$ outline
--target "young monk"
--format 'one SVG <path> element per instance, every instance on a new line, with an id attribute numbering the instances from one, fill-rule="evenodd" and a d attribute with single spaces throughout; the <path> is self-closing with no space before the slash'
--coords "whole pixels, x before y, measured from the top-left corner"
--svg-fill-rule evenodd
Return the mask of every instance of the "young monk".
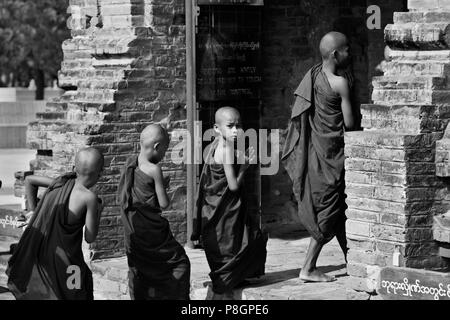
<path id="1" fill-rule="evenodd" d="M 168 148 L 170 139 L 167 132 L 159 125 L 152 124 L 146 127 L 141 134 L 140 141 L 140 155 L 129 157 L 123 169 L 119 185 L 119 200 L 122 211 L 122 219 L 125 229 L 125 243 L 129 269 L 129 285 L 131 300 L 188 300 L 190 288 L 190 262 L 183 247 L 173 237 L 168 220 L 161 216 L 161 208 L 167 208 L 170 204 L 166 189 L 170 179 L 164 179 L 161 168 L 158 164 L 163 158 Z"/>
<path id="2" fill-rule="evenodd" d="M 97 183 L 103 168 L 103 156 L 99 151 L 93 148 L 87 148 L 79 151 L 75 159 L 75 172 L 67 174 L 55 179 L 41 176 L 28 176 L 25 181 L 25 191 L 30 210 L 34 212 L 23 234 L 8 263 L 8 267 L 6 272 L 8 276 L 8 287 L 17 299 L 50 300 L 58 299 L 69 300 L 93 300 L 93 284 L 92 273 L 84 261 L 82 247 L 83 227 L 85 227 L 85 239 L 89 244 L 96 240 L 102 207 L 99 198 L 89 189 Z M 36 204 L 38 187 L 48 187 L 41 200 Z"/>
<path id="3" fill-rule="evenodd" d="M 336 279 L 319 271 L 316 266 L 317 259 L 324 245 L 336 236 L 343 251 L 346 260 L 347 246 L 345 230 L 345 211 L 347 207 L 345 201 L 344 158 L 344 129 L 353 129 L 355 121 L 350 100 L 350 91 L 347 79 L 337 75 L 350 64 L 350 57 L 348 41 L 344 34 L 336 32 L 330 32 L 323 37 L 320 43 L 322 62 L 309 70 L 295 93 L 296 99 L 292 112 L 290 126 L 283 153 L 286 168 L 293 182 L 293 189 L 298 201 L 298 209 L 301 222 L 312 236 L 304 264 L 299 276 L 302 281 L 323 282 L 328 282 Z"/>
<path id="4" fill-rule="evenodd" d="M 238 138 L 241 128 L 239 111 L 230 107 L 223 107 L 216 111 L 214 129 L 219 136 L 207 147 L 209 149 L 201 175 L 196 204 L 196 217 L 194 217 L 194 230 L 191 240 L 202 240 L 207 260 L 211 270 L 210 277 L 212 281 L 213 300 L 232 299 L 234 289 L 248 278 L 264 275 L 264 266 L 266 258 L 266 248 L 267 238 L 261 231 L 252 214 L 246 208 L 244 194 L 244 175 L 250 164 L 255 158 L 254 152 L 251 148 L 244 164 L 237 163 L 234 145 Z"/>

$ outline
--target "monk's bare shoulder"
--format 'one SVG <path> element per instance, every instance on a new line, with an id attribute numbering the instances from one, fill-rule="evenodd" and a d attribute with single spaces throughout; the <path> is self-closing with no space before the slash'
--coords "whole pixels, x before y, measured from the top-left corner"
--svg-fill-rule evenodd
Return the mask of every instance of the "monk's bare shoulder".
<path id="1" fill-rule="evenodd" d="M 150 162 L 143 162 L 139 164 L 139 166 L 140 170 L 148 176 L 154 179 L 161 171 L 160 167 L 157 165 Z"/>
<path id="2" fill-rule="evenodd" d="M 72 213 L 76 215 L 82 215 L 86 212 L 87 208 L 97 204 L 97 196 L 91 191 L 82 186 L 75 186 L 70 197 L 69 208 Z"/>
<path id="3" fill-rule="evenodd" d="M 338 94 L 342 96 L 346 96 L 348 94 L 349 88 L 349 83 L 347 79 L 341 76 L 335 76 L 334 81 L 334 88 L 333 88 Z"/>

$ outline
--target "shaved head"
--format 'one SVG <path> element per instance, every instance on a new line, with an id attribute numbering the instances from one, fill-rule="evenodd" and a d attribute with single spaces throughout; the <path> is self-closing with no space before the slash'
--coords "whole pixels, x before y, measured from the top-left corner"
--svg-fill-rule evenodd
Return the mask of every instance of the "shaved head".
<path id="1" fill-rule="evenodd" d="M 343 34 L 339 32 L 333 32 L 335 31 L 327 33 L 321 40 L 320 45 L 320 52 L 323 60 L 325 60 L 329 59 L 331 54 L 336 50 L 339 50 L 343 48 L 348 44 L 348 40 L 346 36 Z"/>
<path id="2" fill-rule="evenodd" d="M 75 159 L 75 169 L 76 173 L 83 176 L 87 176 L 93 173 L 100 172 L 102 169 L 104 162 L 104 157 L 97 149 L 90 147 L 81 150 L 76 154 Z"/>
<path id="3" fill-rule="evenodd" d="M 151 124 L 146 127 L 142 132 L 140 136 L 140 142 L 142 143 L 146 142 L 161 143 L 168 144 L 170 140 L 169 136 L 167 132 L 161 125 L 155 124 Z"/>
<path id="4" fill-rule="evenodd" d="M 240 114 L 238 110 L 232 107 L 230 107 L 226 106 L 218 109 L 215 114 L 215 123 L 217 124 L 221 124 L 223 121 L 231 119 L 238 118 L 240 119 Z"/>

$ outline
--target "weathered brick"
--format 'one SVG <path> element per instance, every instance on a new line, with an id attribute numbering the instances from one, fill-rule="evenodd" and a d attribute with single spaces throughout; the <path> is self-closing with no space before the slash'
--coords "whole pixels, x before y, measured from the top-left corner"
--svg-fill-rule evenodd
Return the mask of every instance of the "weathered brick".
<path id="1" fill-rule="evenodd" d="M 361 236 L 370 237 L 371 235 L 371 228 L 372 224 L 370 223 L 360 221 L 352 220 L 347 220 L 346 225 L 346 231 L 347 233 L 356 235 Z"/>
<path id="2" fill-rule="evenodd" d="M 368 265 L 377 265 L 382 267 L 385 266 L 389 265 L 390 261 L 390 259 L 389 255 L 384 254 L 375 252 L 367 252 L 355 250 L 350 249 L 348 253 L 348 261 L 354 263 L 360 263 Z"/>
<path id="3" fill-rule="evenodd" d="M 360 210 L 351 208 L 349 208 L 346 212 L 347 219 L 359 221 L 366 222 L 378 223 L 380 218 L 380 214 L 377 212 Z"/>
<path id="4" fill-rule="evenodd" d="M 372 238 L 370 238 L 362 236 L 354 235 L 350 233 L 347 233 L 348 247 L 353 250 L 371 252 L 375 251 L 376 247 L 375 246 L 375 240 Z"/>
<path id="5" fill-rule="evenodd" d="M 378 224 L 373 226 L 372 231 L 373 234 L 375 238 L 382 240 L 394 241 L 401 242 L 406 242 L 407 240 L 406 235 L 407 231 L 402 227 L 398 227 Z"/>

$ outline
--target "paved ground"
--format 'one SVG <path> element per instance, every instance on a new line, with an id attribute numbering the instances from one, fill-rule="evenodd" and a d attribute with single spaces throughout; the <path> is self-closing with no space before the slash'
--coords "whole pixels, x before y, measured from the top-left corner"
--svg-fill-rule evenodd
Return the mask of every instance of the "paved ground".
<path id="1" fill-rule="evenodd" d="M 21 203 L 21 199 L 13 196 L 14 190 L 14 184 L 15 180 L 14 175 L 15 172 L 20 171 L 29 170 L 29 162 L 35 158 L 36 151 L 27 149 L 0 149 L 0 179 L 2 182 L 2 187 L 0 190 L 0 206 L 9 205 L 17 205 Z"/>
<path id="2" fill-rule="evenodd" d="M 324 284 L 302 283 L 297 279 L 304 259 L 309 240 L 304 233 L 296 226 L 284 226 L 270 230 L 270 239 L 268 243 L 268 255 L 266 265 L 266 275 L 252 281 L 250 286 L 236 292 L 236 299 L 318 299 L 322 300 L 331 299 L 343 300 L 348 298 L 355 299 L 367 298 L 367 295 L 355 295 L 349 286 L 342 254 L 336 241 L 332 241 L 324 249 L 319 259 L 318 264 L 322 270 L 336 276 L 338 281 Z M 95 299 L 129 299 L 127 281 L 127 266 L 125 257 L 93 263 Z M 29 161 L 35 157 L 35 151 L 23 149 L 0 149 L 0 178 L 3 182 L 3 186 L 0 192 L 0 207 L 17 207 L 20 203 L 20 199 L 13 197 L 14 172 L 29 169 Z M 192 285 L 191 298 L 197 300 L 204 300 L 208 294 L 209 270 L 203 250 L 195 249 L 186 249 L 191 261 L 191 275 Z M 7 260 L 10 242 L 9 240 L 0 238 L 0 300 L 8 300 L 14 297 L 6 290 L 6 276 L 4 272 Z"/>
<path id="3" fill-rule="evenodd" d="M 366 294 L 358 294 L 351 290 L 342 254 L 336 241 L 329 243 L 324 249 L 317 263 L 322 270 L 337 277 L 337 281 L 330 283 L 303 283 L 298 280 L 298 275 L 304 259 L 309 240 L 303 232 L 296 230 L 291 227 L 285 227 L 281 235 L 273 234 L 268 243 L 268 255 L 266 263 L 266 276 L 251 281 L 251 285 L 236 292 L 235 299 L 261 300 L 335 300 L 358 299 L 369 299 Z M 95 296 L 96 299 L 129 299 L 127 284 L 127 266 L 125 258 L 99 261 L 93 264 Z M 192 268 L 191 279 L 191 300 L 203 300 L 208 296 L 209 270 L 203 250 L 195 249 L 186 249 L 191 261 Z M 1 251 L 7 251 L 10 247 L 3 242 L 3 246 L 0 244 L 0 300 L 14 299 L 9 292 L 5 292 L 6 280 L 4 273 L 4 264 L 7 257 L 1 255 Z M 3 258 L 3 269 L 1 264 Z"/>

